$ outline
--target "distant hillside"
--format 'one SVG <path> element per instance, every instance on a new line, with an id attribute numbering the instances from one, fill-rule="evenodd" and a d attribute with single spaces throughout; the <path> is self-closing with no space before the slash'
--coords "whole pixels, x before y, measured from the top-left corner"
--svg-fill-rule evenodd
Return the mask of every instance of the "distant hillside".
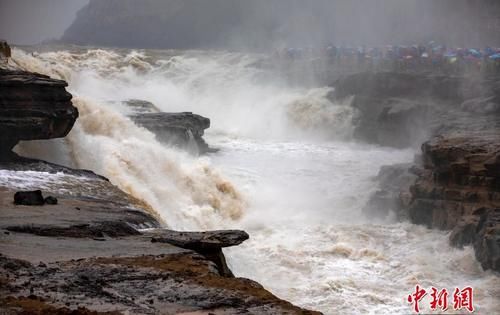
<path id="1" fill-rule="evenodd" d="M 126 47 L 163 48 L 245 48 L 262 49 L 298 45 L 314 45 L 330 43 L 341 44 L 368 44 L 412 43 L 432 40 L 442 41 L 450 45 L 482 46 L 487 45 L 500 45 L 500 1 L 492 0 L 437 0 L 383 0 L 377 1 L 347 0 L 90 0 L 89 4 L 78 12 L 76 20 L 66 31 L 61 40 L 69 43 Z"/>

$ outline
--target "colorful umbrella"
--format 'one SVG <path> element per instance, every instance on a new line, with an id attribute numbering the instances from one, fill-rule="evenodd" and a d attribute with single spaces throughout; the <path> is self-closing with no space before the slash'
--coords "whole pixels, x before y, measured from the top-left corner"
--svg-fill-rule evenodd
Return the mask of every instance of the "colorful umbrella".
<path id="1" fill-rule="evenodd" d="M 500 58 L 500 53 L 496 53 L 498 54 L 495 54 L 489 57 L 490 59 L 495 60 L 499 60 Z"/>
<path id="2" fill-rule="evenodd" d="M 474 49 L 469 49 L 469 54 L 470 54 L 475 57 L 480 58 L 482 55 L 478 50 Z"/>

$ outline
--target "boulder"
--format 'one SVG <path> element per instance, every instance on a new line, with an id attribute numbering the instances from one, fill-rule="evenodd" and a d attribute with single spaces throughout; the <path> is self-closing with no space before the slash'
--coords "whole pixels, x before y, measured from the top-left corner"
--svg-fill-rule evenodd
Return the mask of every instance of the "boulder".
<path id="1" fill-rule="evenodd" d="M 39 206 L 44 205 L 45 201 L 40 190 L 35 190 L 37 191 L 20 191 L 15 193 L 14 198 L 14 204 L 18 205 L 35 206 Z"/>
<path id="2" fill-rule="evenodd" d="M 66 81 L 52 79 L 47 76 L 23 71 L 0 69 L 0 154 L 0 159 L 10 158 L 10 151 L 19 141 L 57 138 L 66 136 L 73 126 L 78 116 L 78 112 L 71 102 L 72 95 L 66 91 Z"/>
<path id="3" fill-rule="evenodd" d="M 189 112 L 177 113 L 152 112 L 154 113 L 149 113 L 135 114 L 129 117 L 136 123 L 152 132 L 157 136 L 158 140 L 164 143 L 193 151 L 200 154 L 206 153 L 212 151 L 203 138 L 204 130 L 210 127 L 210 119 Z"/>
<path id="4" fill-rule="evenodd" d="M 500 272 L 500 208 L 496 208 L 484 212 L 480 217 L 476 230 L 477 235 L 476 235 L 473 246 L 474 246 L 476 257 L 484 269 L 491 269 Z"/>
<path id="5" fill-rule="evenodd" d="M 49 196 L 44 199 L 45 203 L 45 204 L 54 205 L 58 204 L 58 200 L 57 198 L 52 196 Z"/>
<path id="6" fill-rule="evenodd" d="M 215 263 L 220 274 L 226 277 L 234 277 L 226 262 L 225 257 L 222 251 L 222 248 L 235 246 L 240 244 L 249 238 L 249 235 L 243 231 L 233 230 L 219 231 L 197 232 L 180 232 L 168 230 L 160 230 L 157 236 L 153 237 L 151 242 L 167 243 L 178 247 L 192 250 L 202 255 L 209 260 Z"/>

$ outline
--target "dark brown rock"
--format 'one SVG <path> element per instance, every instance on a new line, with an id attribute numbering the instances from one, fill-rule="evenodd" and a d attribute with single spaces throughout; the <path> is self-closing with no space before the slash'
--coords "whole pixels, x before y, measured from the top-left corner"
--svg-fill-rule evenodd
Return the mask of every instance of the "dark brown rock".
<path id="1" fill-rule="evenodd" d="M 35 190 L 37 191 L 24 191 L 16 192 L 14 196 L 14 204 L 18 205 L 35 206 L 39 206 L 44 205 L 45 201 L 40 190 Z"/>
<path id="2" fill-rule="evenodd" d="M 160 112 L 156 113 L 143 113 L 135 114 L 130 117 L 134 122 L 154 133 L 160 142 L 186 149 L 192 151 L 197 154 L 203 154 L 212 151 L 203 138 L 205 129 L 210 128 L 210 120 L 202 116 L 194 114 L 190 112 L 178 113 L 168 113 Z"/>
<path id="3" fill-rule="evenodd" d="M 58 237 L 87 238 L 118 237 L 136 235 L 140 235 L 140 233 L 126 222 L 111 222 L 92 223 L 75 225 L 66 227 L 45 225 L 45 226 L 26 225 L 6 227 L 6 230 L 13 232 L 34 234 L 39 236 Z"/>
<path id="4" fill-rule="evenodd" d="M 452 231 L 449 238 L 452 246 L 461 248 L 461 247 L 469 245 L 473 243 L 476 237 L 476 232 L 477 226 L 479 222 L 479 216 L 472 215 L 468 216 L 465 216 L 461 218 L 459 222 Z"/>
<path id="5" fill-rule="evenodd" d="M 220 231 L 198 232 L 180 232 L 168 230 L 161 230 L 157 232 L 159 236 L 152 238 L 152 242 L 168 243 L 178 247 L 190 249 L 202 255 L 216 264 L 217 268 L 222 275 L 228 277 L 235 277 L 227 265 L 226 260 L 222 251 L 222 248 L 235 246 L 240 244 L 249 238 L 249 236 L 245 231 L 230 230 Z"/>
<path id="6" fill-rule="evenodd" d="M 78 112 L 71 102 L 72 96 L 66 90 L 67 82 L 53 79 L 43 75 L 23 71 L 0 69 L 0 152 L 9 152 L 20 140 L 32 140 L 57 138 L 66 136 L 71 129 L 78 116 Z"/>
<path id="7" fill-rule="evenodd" d="M 49 196 L 44 199 L 44 200 L 46 204 L 55 205 L 58 203 L 58 199 L 57 198 L 52 196 Z"/>
<path id="8" fill-rule="evenodd" d="M 234 278 L 226 263 L 220 247 L 237 245 L 249 237 L 243 231 L 217 231 L 205 233 L 188 233 L 162 230 L 146 204 L 120 191 L 104 178 L 88 171 L 70 169 L 43 162 L 20 158 L 17 162 L 0 163 L 0 168 L 8 167 L 17 171 L 31 170 L 43 172 L 48 179 L 56 173 L 57 178 L 50 190 L 56 192 L 59 202 L 57 206 L 47 204 L 42 208 L 25 207 L 22 212 L 12 202 L 13 189 L 8 187 L 0 187 L 0 230 L 7 241 L 0 244 L 0 312 L 10 314 L 13 310 L 31 314 L 66 314 L 69 309 L 75 314 L 113 314 L 117 313 L 148 314 L 164 313 L 171 314 L 195 312 L 221 314 L 320 314 L 299 308 L 274 296 L 257 283 L 248 279 Z M 187 247 L 199 249 L 199 253 L 162 242 L 151 242 L 152 238 L 162 237 L 177 241 Z M 30 177 L 19 184 L 30 185 Z M 139 233 L 139 228 L 147 228 L 147 232 Z"/>
<path id="9" fill-rule="evenodd" d="M 496 183 L 500 181 L 498 170 L 500 166 L 498 155 L 500 148 L 497 125 L 492 125 L 487 129 L 478 131 L 471 128 L 465 133 L 455 132 L 438 136 L 425 143 L 422 147 L 424 172 L 420 173 L 417 179 L 410 189 L 412 200 L 408 208 L 411 221 L 415 223 L 438 229 L 453 230 L 450 236 L 450 243 L 455 246 L 460 247 L 470 244 L 474 244 L 476 256 L 485 269 L 493 269 L 498 271 L 499 236 L 500 232 L 498 210 L 490 210 L 500 208 L 499 189 Z"/>
<path id="10" fill-rule="evenodd" d="M 249 236 L 246 232 L 237 230 L 224 230 L 218 231 L 196 232 L 181 232 L 169 230 L 160 230 L 157 232 L 159 236 L 155 237 L 155 241 L 168 243 L 183 248 L 191 249 L 196 251 L 201 250 L 208 250 L 236 246 L 240 244 L 249 238 Z"/>
<path id="11" fill-rule="evenodd" d="M 500 272 L 500 208 L 496 208 L 484 212 L 480 217 L 476 231 L 477 234 L 474 241 L 474 247 L 476 256 L 484 269 L 491 269 Z"/>
<path id="12" fill-rule="evenodd" d="M 253 281 L 241 278 L 222 278 L 213 267 L 212 263 L 195 253 L 184 252 L 173 254 L 90 258 L 50 263 L 43 267 L 38 267 L 32 264 L 0 255 L 0 277 L 5 283 L 0 286 L 0 311 L 18 309 L 37 314 L 69 314 L 55 312 L 65 304 L 75 308 L 78 304 L 79 310 L 71 314 L 114 314 L 120 313 L 149 314 L 213 313 L 218 314 L 297 314 L 312 315 L 321 313 L 304 310 L 278 298 Z M 29 293 L 32 302 L 28 305 L 21 303 Z M 39 311 L 45 308 L 54 313 Z"/>
<path id="13" fill-rule="evenodd" d="M 355 95 L 353 104 L 360 112 L 355 134 L 359 138 L 377 144 L 403 147 L 427 139 L 421 146 L 422 155 L 415 159 L 415 167 L 408 167 L 407 171 L 415 175 L 405 185 L 400 180 L 396 167 L 383 169 L 378 179 L 380 188 L 372 197 L 366 208 L 372 212 L 393 207 L 402 219 L 405 213 L 412 223 L 421 224 L 431 228 L 451 230 L 450 243 L 458 247 L 473 244 L 478 259 L 484 268 L 498 270 L 498 217 L 493 209 L 500 208 L 500 117 L 496 114 L 500 104 L 500 77 L 471 77 L 438 76 L 421 73 L 361 73 L 348 76 L 337 81 L 335 93 L 337 98 Z M 412 137 L 423 129 L 427 131 L 419 137 Z"/>

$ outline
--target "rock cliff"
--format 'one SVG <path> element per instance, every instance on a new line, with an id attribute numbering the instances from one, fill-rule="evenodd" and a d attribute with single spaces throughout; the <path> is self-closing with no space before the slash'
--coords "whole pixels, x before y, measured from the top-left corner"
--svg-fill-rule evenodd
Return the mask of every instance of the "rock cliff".
<path id="1" fill-rule="evenodd" d="M 43 75 L 16 70 L 0 69 L 0 150 L 1 154 L 0 159 L 10 156 L 10 151 L 20 140 L 32 140 L 57 138 L 66 136 L 73 126 L 78 116 L 78 111 L 72 104 L 71 100 L 72 96 L 64 88 L 68 85 L 64 81 L 52 79 Z"/>
<path id="2" fill-rule="evenodd" d="M 450 45 L 467 45 L 471 47 L 499 44 L 498 30 L 487 25 L 500 15 L 500 7 L 496 0 L 485 0 L 473 5 L 467 0 L 443 0 L 438 2 L 430 0 L 409 0 L 405 1 L 381 0 L 382 5 L 359 0 L 344 1 L 338 0 L 210 0 L 144 0 L 139 2 L 132 0 L 92 0 L 77 15 L 76 19 L 61 38 L 63 42 L 89 45 L 140 48 L 200 48 L 267 49 L 285 45 L 306 47 L 311 45 L 318 47 L 331 43 L 347 43 L 363 45 L 375 45 L 392 42 L 407 44 L 427 41 L 432 38 L 442 41 L 448 40 Z"/>
<path id="3" fill-rule="evenodd" d="M 485 269 L 500 270 L 500 223 L 499 219 L 500 193 L 500 78 L 432 76 L 425 74 L 397 73 L 359 73 L 342 78 L 336 82 L 334 98 L 342 98 L 354 95 L 353 105 L 359 112 L 355 133 L 356 138 L 375 144 L 398 147 L 421 146 L 421 154 L 416 155 L 414 163 L 402 165 L 393 165 L 382 168 L 377 178 L 379 189 L 371 198 L 365 209 L 368 215 L 387 216 L 392 210 L 400 220 L 407 219 L 414 223 L 442 230 L 451 230 L 450 243 L 455 246 L 472 245 L 479 261 Z"/>
<path id="4" fill-rule="evenodd" d="M 422 147 L 423 159 L 423 168 L 416 181 L 410 189 L 412 199 L 408 206 L 408 211 L 411 221 L 419 224 L 423 224 L 433 228 L 453 230 L 450 239 L 452 244 L 459 247 L 472 244 L 475 250 L 476 256 L 484 268 L 500 271 L 500 132 L 500 123 L 489 135 L 483 131 L 475 136 L 471 131 L 467 136 L 461 135 L 438 136 L 427 142 Z"/>

